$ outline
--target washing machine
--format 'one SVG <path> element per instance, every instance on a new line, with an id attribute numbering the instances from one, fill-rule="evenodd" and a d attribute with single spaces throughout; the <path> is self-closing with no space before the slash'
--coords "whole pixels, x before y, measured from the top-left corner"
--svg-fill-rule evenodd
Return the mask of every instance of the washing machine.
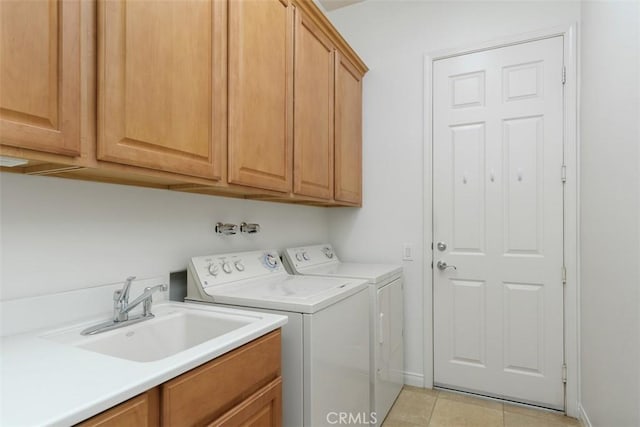
<path id="1" fill-rule="evenodd" d="M 284 315 L 289 318 L 282 330 L 283 425 L 287 427 L 314 426 L 332 426 L 341 419 L 359 420 L 359 424 L 370 424 L 369 344 L 367 335 L 361 332 L 369 327 L 369 299 L 367 282 L 361 279 L 296 276 L 287 273 L 276 251 L 267 250 L 193 257 L 189 263 L 187 273 L 187 296 L 185 301 L 216 304 Z"/>
<path id="2" fill-rule="evenodd" d="M 403 293 L 402 267 L 396 265 L 351 263 L 341 262 L 330 244 L 321 244 L 310 246 L 290 248 L 284 250 L 282 258 L 290 273 L 312 277 L 321 277 L 363 279 L 369 283 L 370 293 L 370 393 L 372 413 L 375 413 L 376 425 L 381 425 L 404 385 Z"/>

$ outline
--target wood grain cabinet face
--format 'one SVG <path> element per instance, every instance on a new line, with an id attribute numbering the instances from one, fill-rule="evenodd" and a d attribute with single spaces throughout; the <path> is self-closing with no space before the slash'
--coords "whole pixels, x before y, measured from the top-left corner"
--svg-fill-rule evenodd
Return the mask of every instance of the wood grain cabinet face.
<path id="1" fill-rule="evenodd" d="M 228 139 L 229 161 L 228 166 L 230 183 L 290 193 L 292 186 L 292 158 L 293 20 L 293 8 L 288 0 L 244 0 L 229 2 L 229 63 L 228 67 L 229 101 L 228 108 L 229 120 Z"/>
<path id="2" fill-rule="evenodd" d="M 191 370 L 148 391 L 103 412 L 79 424 L 78 427 L 149 427 L 164 426 L 168 427 L 195 426 L 230 426 L 280 427 L 282 418 L 281 334 L 281 329 L 277 329 L 230 352 Z"/>
<path id="3" fill-rule="evenodd" d="M 334 48 L 328 37 L 301 12 L 297 10 L 295 31 L 294 118 L 294 193 L 307 196 L 311 196 L 329 200 L 333 198 L 334 162 L 333 156 L 334 144 Z"/>
<path id="4" fill-rule="evenodd" d="M 347 59 L 339 55 L 336 62 L 335 125 L 335 200 L 360 205 L 362 201 L 362 76 Z"/>
<path id="5" fill-rule="evenodd" d="M 216 180 L 222 179 L 226 129 L 226 2 L 210 0 L 157 1 L 114 0 L 99 2 L 98 17 L 98 159 Z"/>
<path id="6" fill-rule="evenodd" d="M 50 0 L 4 1 L 0 2 L 0 143 L 11 146 L 70 156 L 80 155 L 80 2 Z"/>
<path id="7" fill-rule="evenodd" d="M 234 408 L 214 422 L 208 425 L 210 427 L 234 427 L 238 426 L 249 427 L 280 427 L 282 423 L 282 379 L 278 378 L 267 386 L 255 393 L 241 404 Z"/>
<path id="8" fill-rule="evenodd" d="M 156 387 L 131 399 L 105 411 L 79 424 L 78 427 L 155 427 L 159 426 L 159 389 Z"/>
<path id="9" fill-rule="evenodd" d="M 275 380 L 280 377 L 281 349 L 281 332 L 276 331 L 245 345 L 241 348 L 190 371 L 162 385 L 162 425 L 168 427 L 204 425 L 218 419 L 234 408 L 245 403 L 246 399 Z"/>

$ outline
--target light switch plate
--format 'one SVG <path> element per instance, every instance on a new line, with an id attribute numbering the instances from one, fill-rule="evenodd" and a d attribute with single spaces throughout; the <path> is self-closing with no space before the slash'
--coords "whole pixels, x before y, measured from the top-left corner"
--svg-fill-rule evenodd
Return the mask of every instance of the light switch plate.
<path id="1" fill-rule="evenodd" d="M 405 261 L 413 261 L 413 248 L 412 244 L 406 242 L 403 246 L 402 259 Z"/>

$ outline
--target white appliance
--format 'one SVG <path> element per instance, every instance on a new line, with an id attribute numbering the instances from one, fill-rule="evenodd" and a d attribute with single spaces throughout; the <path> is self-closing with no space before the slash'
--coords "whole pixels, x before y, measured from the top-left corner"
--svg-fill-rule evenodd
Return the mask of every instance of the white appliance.
<path id="1" fill-rule="evenodd" d="M 364 423 L 369 421 L 370 402 L 369 365 L 370 361 L 368 336 L 369 320 L 369 300 L 366 281 L 355 279 L 291 276 L 287 273 L 275 250 L 193 257 L 188 266 L 187 301 L 219 304 L 288 316 L 288 322 L 282 329 L 283 425 L 289 427 L 333 425 L 344 414 L 352 414 Z"/>
<path id="2" fill-rule="evenodd" d="M 364 279 L 370 284 L 370 352 L 371 360 L 370 365 L 371 407 L 376 416 L 377 425 L 381 424 L 400 392 L 404 383 L 403 336 L 403 293 L 402 268 L 396 265 L 348 263 L 340 261 L 329 243 L 311 246 L 285 249 L 283 259 L 290 272 L 306 276 L 321 277 Z"/>

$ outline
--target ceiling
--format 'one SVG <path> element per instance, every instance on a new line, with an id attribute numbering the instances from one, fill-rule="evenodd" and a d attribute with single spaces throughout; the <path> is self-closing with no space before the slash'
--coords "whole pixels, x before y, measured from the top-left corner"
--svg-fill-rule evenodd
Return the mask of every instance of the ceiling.
<path id="1" fill-rule="evenodd" d="M 353 4 L 359 3 L 366 0 L 318 0 L 327 11 L 331 11 L 340 8 L 352 5 Z"/>

